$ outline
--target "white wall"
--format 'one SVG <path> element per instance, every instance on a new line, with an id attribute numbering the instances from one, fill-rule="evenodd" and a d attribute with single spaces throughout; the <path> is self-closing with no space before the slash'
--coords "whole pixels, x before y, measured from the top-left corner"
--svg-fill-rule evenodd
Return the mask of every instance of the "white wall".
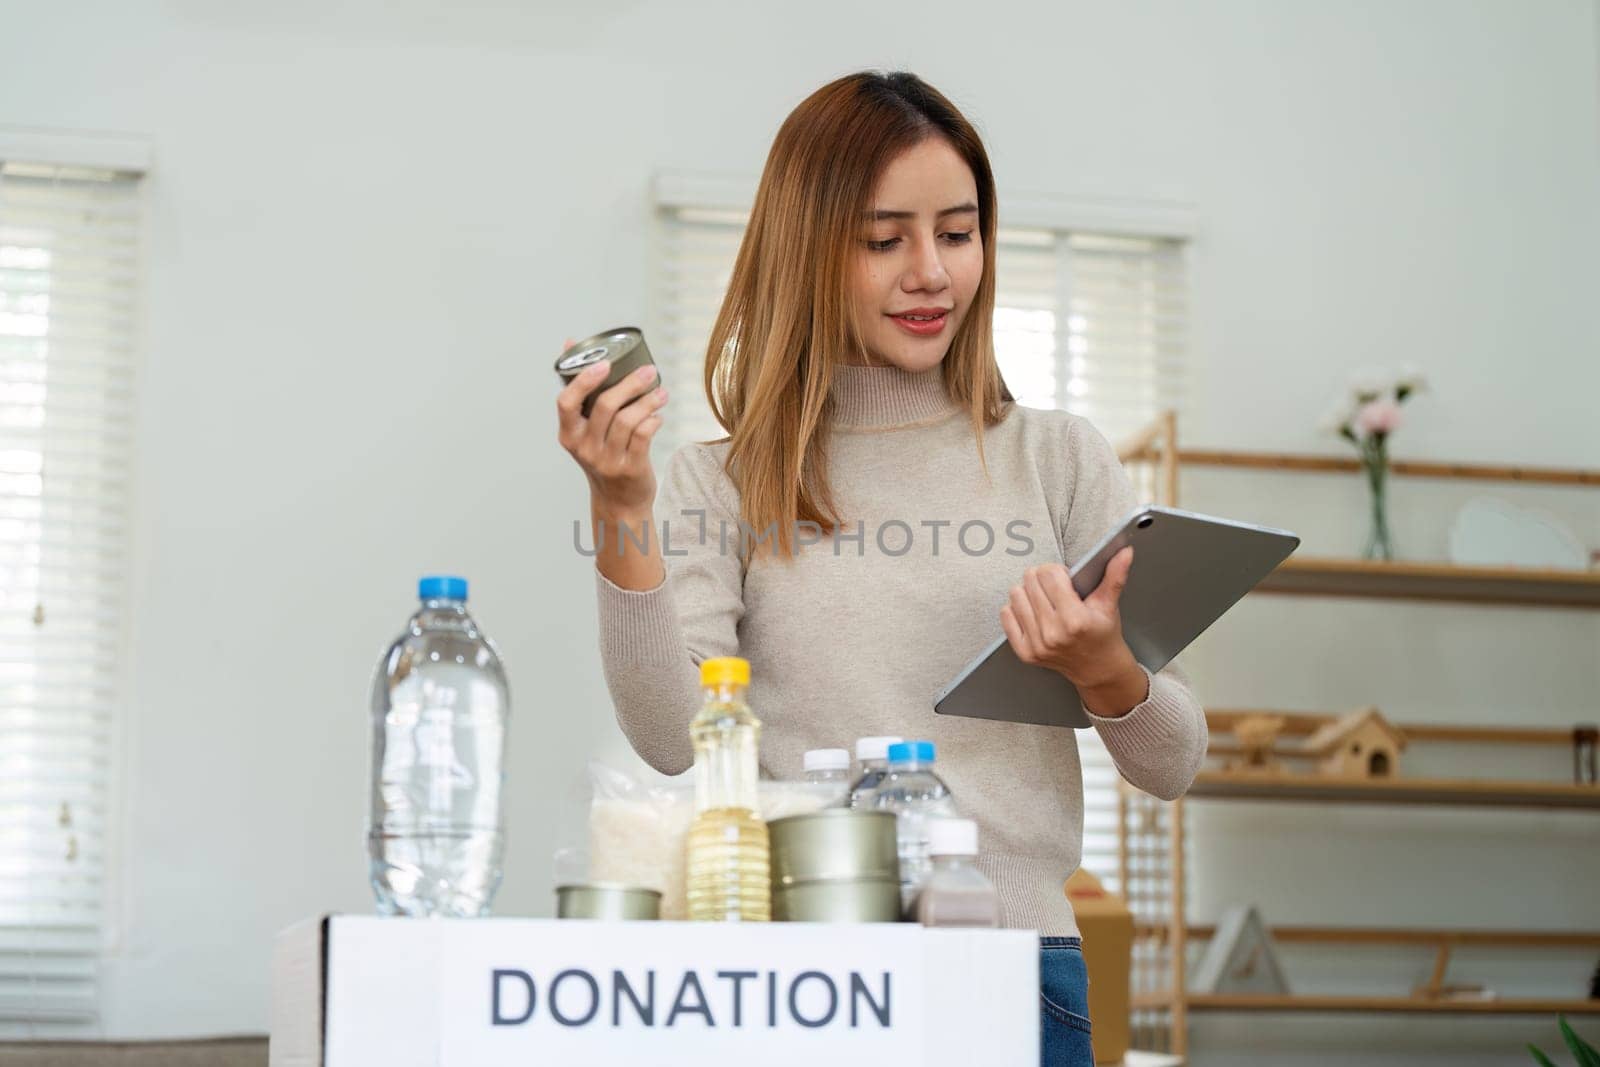
<path id="1" fill-rule="evenodd" d="M 1419 361 L 1435 380 L 1396 448 L 1409 455 L 1600 467 L 1594 398 L 1600 394 L 1600 193 L 1595 6 L 1582 0 L 1523 3 L 1091 3 L 722 5 L 709 3 L 447 4 L 116 2 L 47 5 L 0 0 L 0 124 L 144 134 L 156 144 L 139 414 L 137 504 L 116 939 L 106 974 L 104 1034 L 145 1035 L 265 1030 L 269 939 L 287 923 L 320 910 L 368 908 L 362 845 L 368 672 L 425 570 L 450 567 L 472 577 L 476 613 L 507 654 L 516 697 L 510 768 L 511 844 L 500 913 L 547 914 L 554 808 L 586 754 L 622 752 L 597 664 L 589 568 L 570 549 L 570 520 L 583 513 L 582 478 L 553 443 L 551 355 L 563 337 L 645 314 L 649 175 L 661 168 L 753 174 L 786 111 L 826 78 L 863 66 L 913 68 L 947 91 L 985 130 L 1002 189 L 1071 195 L 1176 196 L 1198 205 L 1194 405 L 1183 429 L 1197 445 L 1295 450 L 1323 447 L 1312 427 L 1328 396 L 1357 364 Z M 1191 662 L 1209 704 L 1333 708 L 1377 700 L 1401 719 L 1561 723 L 1598 717 L 1600 625 L 1591 615 L 1252 600 L 1196 650 Z M 1218 833 L 1197 842 L 1197 917 L 1249 892 L 1280 922 L 1415 920 L 1594 927 L 1594 831 L 1530 822 L 1339 813 L 1328 848 L 1363 868 L 1359 887 L 1339 868 L 1263 862 L 1241 890 L 1222 869 L 1246 863 Z M 1360 535 L 1359 485 L 1310 479 L 1273 487 L 1219 477 L 1185 484 L 1190 504 L 1278 518 L 1346 551 Z M 1392 1021 L 1202 1021 L 1195 1039 L 1224 1063 L 1256 1034 L 1282 1044 L 1310 1035 L 1328 1063 L 1401 1041 Z M 1407 1020 L 1408 1040 L 1465 1062 L 1501 1062 L 1545 1022 Z M 1397 505 L 1416 552 L 1437 551 L 1447 515 L 1412 496 Z M 1316 812 L 1259 824 L 1286 849 L 1328 831 Z M 1444 877 L 1416 859 L 1444 837 Z M 1600 518 L 1580 508 L 1586 536 L 1600 544 Z"/>

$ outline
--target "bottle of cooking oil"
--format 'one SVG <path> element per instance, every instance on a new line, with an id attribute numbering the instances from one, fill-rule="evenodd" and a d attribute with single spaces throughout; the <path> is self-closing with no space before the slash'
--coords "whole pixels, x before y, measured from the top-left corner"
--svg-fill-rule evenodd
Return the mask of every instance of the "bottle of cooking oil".
<path id="1" fill-rule="evenodd" d="M 769 832 L 758 811 L 758 743 L 760 724 L 745 700 L 750 673 L 748 661 L 734 657 L 706 659 L 700 667 L 705 702 L 690 726 L 695 755 L 696 813 L 687 841 L 687 902 L 691 921 L 770 921 Z"/>

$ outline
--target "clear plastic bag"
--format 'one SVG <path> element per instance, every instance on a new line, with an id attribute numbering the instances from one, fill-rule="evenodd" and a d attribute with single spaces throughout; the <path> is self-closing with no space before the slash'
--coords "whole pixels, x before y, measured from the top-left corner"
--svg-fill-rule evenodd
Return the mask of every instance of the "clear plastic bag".
<path id="1" fill-rule="evenodd" d="M 617 769 L 589 761 L 589 781 L 593 791 L 589 807 L 589 881 L 607 881 L 661 892 L 661 918 L 687 918 L 689 913 L 682 883 L 685 876 L 685 847 L 694 813 L 694 783 L 687 780 L 648 785 Z"/>
<path id="2" fill-rule="evenodd" d="M 644 783 L 627 772 L 590 760 L 582 780 L 569 795 L 562 826 L 561 846 L 555 856 L 556 885 L 608 883 L 658 890 L 662 894 L 660 919 L 681 920 L 687 917 L 685 881 L 687 834 L 694 815 L 694 789 L 692 774 L 664 783 Z M 841 804 L 841 791 L 832 784 L 765 780 L 759 783 L 760 813 L 766 821 Z"/>

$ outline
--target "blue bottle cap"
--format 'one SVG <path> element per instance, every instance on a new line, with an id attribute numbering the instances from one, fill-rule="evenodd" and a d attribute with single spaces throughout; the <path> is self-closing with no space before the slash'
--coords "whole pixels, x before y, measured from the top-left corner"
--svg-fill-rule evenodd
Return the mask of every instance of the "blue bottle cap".
<path id="1" fill-rule="evenodd" d="M 466 579 L 453 576 L 427 576 L 420 579 L 418 586 L 418 597 L 422 600 L 442 599 L 464 601 L 468 600 L 468 583 Z"/>
<path id="2" fill-rule="evenodd" d="M 897 743 L 889 745 L 887 757 L 891 764 L 911 762 L 932 763 L 936 757 L 936 748 L 934 742 L 923 740 Z"/>

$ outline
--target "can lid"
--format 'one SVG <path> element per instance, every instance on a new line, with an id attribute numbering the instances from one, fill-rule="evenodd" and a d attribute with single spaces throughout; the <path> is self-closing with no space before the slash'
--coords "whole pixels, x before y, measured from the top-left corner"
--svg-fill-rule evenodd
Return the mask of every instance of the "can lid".
<path id="1" fill-rule="evenodd" d="M 737 657 L 715 657 L 704 660 L 701 665 L 701 686 L 709 686 L 729 684 L 747 686 L 750 680 L 750 666 L 747 660 Z"/>
<path id="2" fill-rule="evenodd" d="M 468 583 L 466 579 L 454 576 L 433 575 L 420 578 L 418 585 L 418 597 L 422 600 L 444 599 L 464 601 L 468 600 Z"/>
<path id="3" fill-rule="evenodd" d="M 888 756 L 888 749 L 890 745 L 901 742 L 903 738 L 896 736 L 872 736 L 858 739 L 855 745 L 855 751 L 856 759 L 861 761 L 872 760 L 886 760 Z"/>
<path id="4" fill-rule="evenodd" d="M 929 828 L 930 854 L 936 856 L 976 856 L 978 851 L 978 828 L 974 820 L 946 817 L 930 819 Z"/>
<path id="5" fill-rule="evenodd" d="M 590 345 L 565 354 L 558 360 L 556 367 L 558 371 L 576 371 L 586 367 L 607 357 L 611 350 L 603 345 Z"/>
<path id="6" fill-rule="evenodd" d="M 933 763 L 936 758 L 936 748 L 933 742 L 925 740 L 915 740 L 915 741 L 892 744 L 888 747 L 887 757 L 890 764 L 911 763 Z"/>
<path id="7" fill-rule="evenodd" d="M 850 755 L 847 750 L 840 748 L 807 750 L 803 757 L 803 768 L 805 772 L 824 770 L 848 770 L 850 765 Z"/>
<path id="8" fill-rule="evenodd" d="M 618 360 L 643 343 L 642 331 L 635 327 L 621 325 L 577 342 L 565 350 L 557 360 L 555 366 L 558 373 L 574 373 L 602 359 Z"/>

